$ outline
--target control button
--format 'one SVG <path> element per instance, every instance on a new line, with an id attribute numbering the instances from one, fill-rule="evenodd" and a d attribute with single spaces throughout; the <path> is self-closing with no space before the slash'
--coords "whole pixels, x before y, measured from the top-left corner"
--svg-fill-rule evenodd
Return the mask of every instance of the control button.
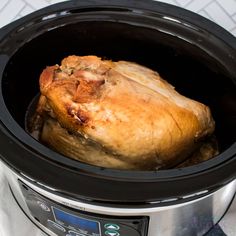
<path id="1" fill-rule="evenodd" d="M 119 230 L 120 228 L 120 226 L 116 224 L 112 223 L 108 223 L 104 225 L 105 228 L 109 230 Z"/>
<path id="2" fill-rule="evenodd" d="M 43 202 L 39 201 L 37 201 L 37 203 L 41 208 L 41 209 L 45 211 L 50 212 L 50 208 Z"/>
<path id="3" fill-rule="evenodd" d="M 107 230 L 106 232 L 105 230 L 105 235 L 110 236 L 119 236 L 120 235 L 119 232 L 111 230 Z"/>
<path id="4" fill-rule="evenodd" d="M 50 226 L 63 232 L 66 232 L 66 229 L 60 225 L 53 221 L 49 220 L 47 220 L 49 226 Z"/>
<path id="5" fill-rule="evenodd" d="M 84 234 L 81 234 L 77 232 L 71 230 L 67 232 L 70 234 L 67 236 L 84 236 Z"/>
<path id="6" fill-rule="evenodd" d="M 76 230 L 76 228 L 70 225 L 68 226 L 67 227 L 67 228 L 73 231 L 74 230 Z"/>
<path id="7" fill-rule="evenodd" d="M 66 234 L 66 236 L 84 236 L 86 235 L 78 234 L 73 234 L 69 233 L 71 234 Z"/>

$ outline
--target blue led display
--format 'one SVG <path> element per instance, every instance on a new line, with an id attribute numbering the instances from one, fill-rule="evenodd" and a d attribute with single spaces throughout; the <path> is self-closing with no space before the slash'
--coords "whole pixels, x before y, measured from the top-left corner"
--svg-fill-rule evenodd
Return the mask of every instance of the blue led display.
<path id="1" fill-rule="evenodd" d="M 65 212 L 53 207 L 54 215 L 56 220 L 63 222 L 67 227 L 69 226 L 73 226 L 74 228 L 82 230 L 87 231 L 87 235 L 95 235 L 100 236 L 99 223 L 95 221 L 90 220 L 73 215 Z"/>

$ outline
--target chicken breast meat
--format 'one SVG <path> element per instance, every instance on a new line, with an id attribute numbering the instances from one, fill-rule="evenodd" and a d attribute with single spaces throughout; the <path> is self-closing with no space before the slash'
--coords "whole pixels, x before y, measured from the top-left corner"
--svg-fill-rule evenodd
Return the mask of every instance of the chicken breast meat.
<path id="1" fill-rule="evenodd" d="M 41 129 L 40 140 L 59 152 L 69 157 L 91 164 L 103 167 L 134 170 L 146 170 L 171 167 L 181 162 L 191 155 L 200 145 L 202 140 L 214 132 L 214 122 L 208 107 L 198 102 L 185 97 L 176 92 L 174 87 L 161 78 L 157 72 L 140 65 L 131 62 L 123 61 L 114 62 L 94 56 L 70 56 L 62 60 L 61 65 L 46 67 L 40 77 L 40 87 L 41 95 L 37 109 L 37 120 L 43 120 Z"/>

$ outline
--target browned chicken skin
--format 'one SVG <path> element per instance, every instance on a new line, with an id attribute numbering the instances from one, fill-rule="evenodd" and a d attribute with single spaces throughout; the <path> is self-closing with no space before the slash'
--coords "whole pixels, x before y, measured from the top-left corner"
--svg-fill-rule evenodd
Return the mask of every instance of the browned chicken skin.
<path id="1" fill-rule="evenodd" d="M 41 95 L 37 110 L 38 116 L 43 117 L 44 122 L 40 139 L 48 145 L 66 156 L 91 164 L 104 167 L 123 169 L 135 169 L 140 170 L 147 169 L 165 168 L 176 165 L 184 160 L 198 148 L 201 140 L 213 133 L 214 129 L 214 123 L 208 107 L 200 103 L 187 98 L 176 92 L 173 87 L 161 78 L 158 73 L 140 65 L 124 61 L 114 62 L 101 59 L 95 56 L 69 56 L 62 61 L 61 66 L 57 65 L 45 68 L 40 77 L 40 87 Z"/>

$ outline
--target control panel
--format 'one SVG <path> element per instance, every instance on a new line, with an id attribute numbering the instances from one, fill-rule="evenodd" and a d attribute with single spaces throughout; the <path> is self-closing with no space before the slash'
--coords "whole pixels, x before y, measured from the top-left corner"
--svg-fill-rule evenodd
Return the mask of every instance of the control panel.
<path id="1" fill-rule="evenodd" d="M 32 216 L 41 224 L 59 236 L 147 236 L 148 227 L 149 219 L 147 216 L 138 216 L 126 217 L 112 216 L 92 213 L 74 209 L 65 206 L 57 203 L 43 196 L 36 192 L 19 180 L 19 184 L 26 201 L 27 205 Z"/>

